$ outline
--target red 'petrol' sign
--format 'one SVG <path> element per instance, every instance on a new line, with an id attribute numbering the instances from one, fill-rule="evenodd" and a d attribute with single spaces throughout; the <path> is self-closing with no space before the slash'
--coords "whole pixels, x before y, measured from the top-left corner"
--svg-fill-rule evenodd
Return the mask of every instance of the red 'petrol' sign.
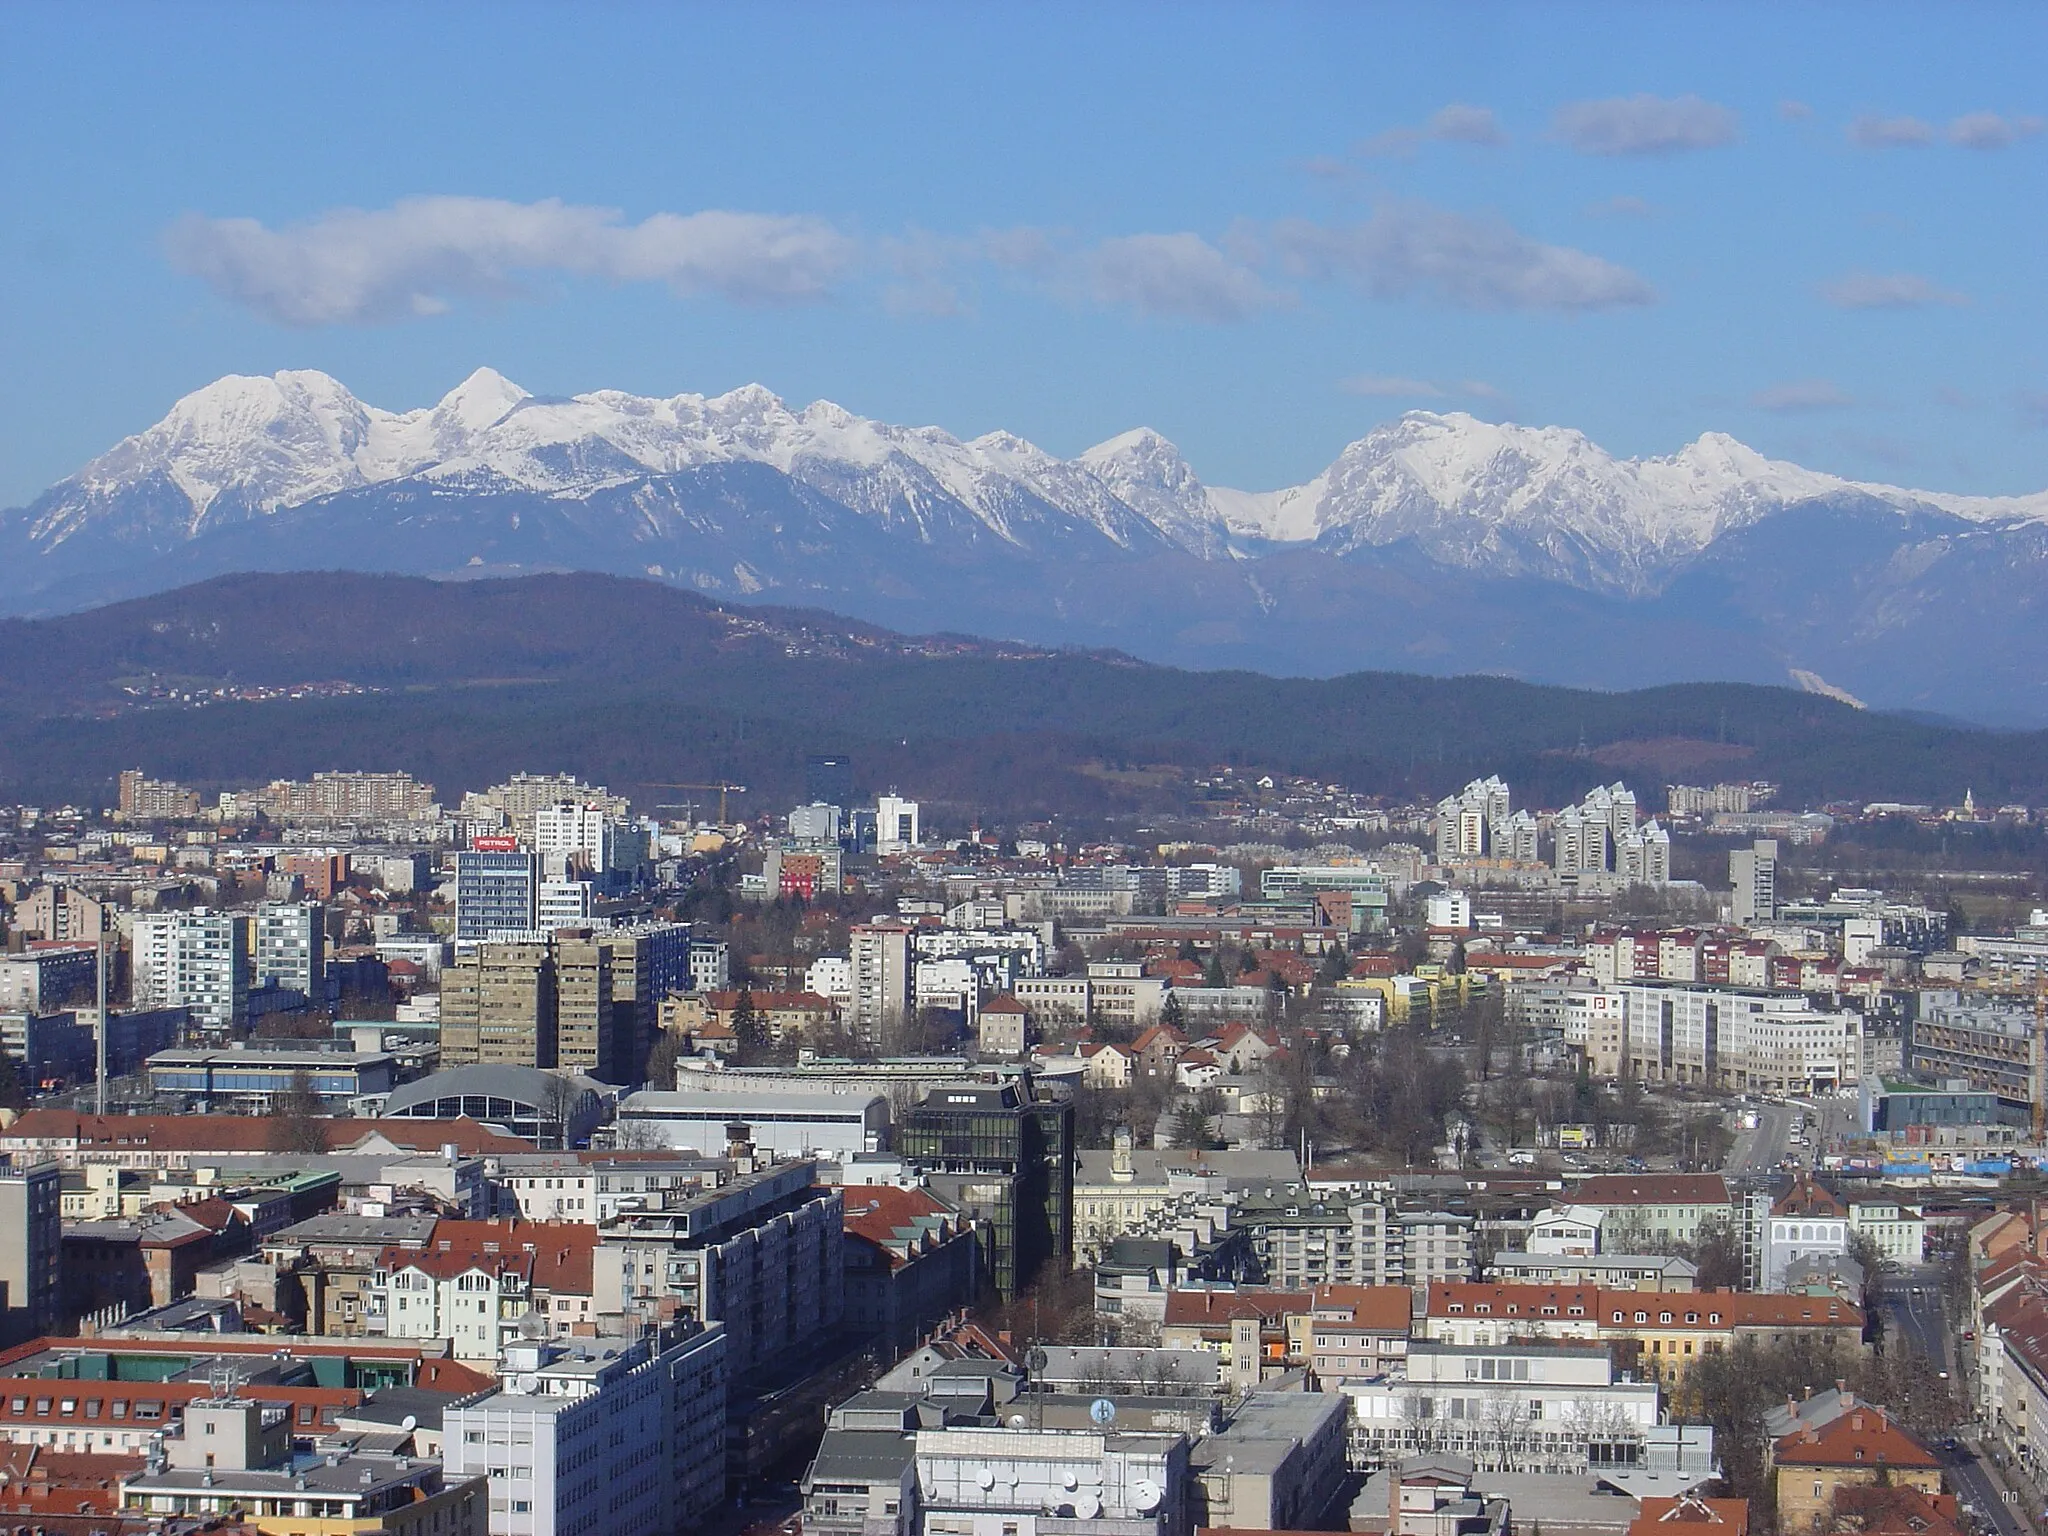
<path id="1" fill-rule="evenodd" d="M 472 837 L 471 844 L 472 851 L 491 852 L 518 852 L 518 842 L 516 837 L 508 835 L 478 835 Z"/>

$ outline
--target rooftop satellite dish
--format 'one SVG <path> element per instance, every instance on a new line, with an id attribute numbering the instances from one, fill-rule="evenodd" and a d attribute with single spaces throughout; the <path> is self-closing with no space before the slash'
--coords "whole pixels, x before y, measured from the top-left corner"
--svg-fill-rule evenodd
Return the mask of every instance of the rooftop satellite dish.
<path id="1" fill-rule="evenodd" d="M 408 1414 L 401 1421 L 401 1429 L 408 1433 L 415 1431 L 419 1425 L 416 1416 Z"/>
<path id="2" fill-rule="evenodd" d="M 995 1474 L 992 1468 L 985 1466 L 979 1469 L 977 1480 L 980 1487 L 985 1491 L 993 1489 L 995 1481 Z"/>
<path id="3" fill-rule="evenodd" d="M 1106 1398 L 1098 1398 L 1091 1403 L 1089 1413 L 1091 1420 L 1099 1426 L 1108 1426 L 1114 1422 L 1117 1414 L 1116 1404 Z"/>
<path id="4" fill-rule="evenodd" d="M 1073 1500 L 1073 1506 L 1076 1517 L 1083 1519 L 1094 1519 L 1101 1511 L 1101 1500 L 1092 1493 L 1081 1493 Z"/>
<path id="5" fill-rule="evenodd" d="M 1150 1513 L 1158 1507 L 1163 1497 L 1163 1490 L 1157 1482 L 1148 1478 L 1140 1478 L 1131 1489 L 1135 1506 L 1140 1513 Z"/>

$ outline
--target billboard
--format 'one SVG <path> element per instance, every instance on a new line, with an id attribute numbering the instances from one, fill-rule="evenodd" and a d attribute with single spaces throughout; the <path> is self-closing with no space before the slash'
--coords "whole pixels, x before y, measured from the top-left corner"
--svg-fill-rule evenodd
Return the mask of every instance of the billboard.
<path id="1" fill-rule="evenodd" d="M 471 838 L 471 851 L 511 853 L 519 851 L 519 845 L 516 837 L 509 835 L 476 835 Z"/>

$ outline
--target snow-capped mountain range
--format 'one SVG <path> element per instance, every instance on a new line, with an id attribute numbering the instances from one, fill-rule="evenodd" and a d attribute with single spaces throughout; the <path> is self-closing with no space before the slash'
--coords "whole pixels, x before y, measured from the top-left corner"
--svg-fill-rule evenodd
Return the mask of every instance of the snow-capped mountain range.
<path id="1" fill-rule="evenodd" d="M 1255 493 L 1205 485 L 1172 442 L 1141 428 L 1064 460 L 1004 431 L 963 441 L 938 428 L 890 426 L 822 401 L 795 410 L 763 387 L 657 399 L 604 390 L 566 399 L 538 397 L 481 368 L 435 405 L 398 413 L 367 405 L 322 372 L 226 377 L 180 400 L 160 423 L 116 446 L 26 508 L 0 515 L 0 600 L 16 612 L 77 606 L 232 569 L 302 565 L 495 574 L 574 565 L 681 581 L 710 593 L 834 607 L 902 627 L 1006 628 L 1023 638 L 1115 643 L 1154 657 L 1326 671 L 1373 661 L 1515 670 L 1565 681 L 1601 681 L 1533 639 L 1499 634 L 1502 604 L 1578 605 L 1581 628 L 1670 603 L 1686 584 L 1755 589 L 1744 553 L 1832 523 L 1814 588 L 1839 589 L 1855 557 L 1859 623 L 1874 642 L 1914 627 L 1929 573 L 1996 545 L 2003 567 L 2038 559 L 2048 527 L 2048 495 L 1984 499 L 1858 483 L 1766 458 L 1727 435 L 1710 432 L 1666 458 L 1618 459 L 1572 429 L 1487 423 L 1460 413 L 1413 412 L 1367 433 L 1306 484 Z M 1844 662 L 1823 643 L 1789 643 L 1816 624 L 1750 612 L 1727 675 L 1836 677 Z M 1389 602 L 1447 624 L 1453 603 L 1484 643 L 1445 646 L 1386 629 Z M 1927 686 L 1880 698 L 1929 702 Z"/>

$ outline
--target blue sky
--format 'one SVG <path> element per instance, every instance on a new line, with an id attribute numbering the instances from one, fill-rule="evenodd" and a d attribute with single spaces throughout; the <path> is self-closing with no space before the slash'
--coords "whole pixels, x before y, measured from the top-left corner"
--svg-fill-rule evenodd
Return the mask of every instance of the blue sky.
<path id="1" fill-rule="evenodd" d="M 1165 432 L 1210 482 L 1259 489 L 1306 479 L 1370 426 L 1415 406 L 1574 426 L 1621 454 L 1667 453 L 1707 429 L 1834 472 L 1944 489 L 2014 493 L 2048 487 L 2048 6 L 1941 6 L 619 6 L 14 6 L 0 60 L 0 412 L 0 505 L 17 505 L 220 373 L 320 367 L 377 405 L 420 405 L 487 363 L 538 393 L 720 391 L 744 383 L 969 436 L 1002 426 L 1066 455 L 1140 423 Z"/>

